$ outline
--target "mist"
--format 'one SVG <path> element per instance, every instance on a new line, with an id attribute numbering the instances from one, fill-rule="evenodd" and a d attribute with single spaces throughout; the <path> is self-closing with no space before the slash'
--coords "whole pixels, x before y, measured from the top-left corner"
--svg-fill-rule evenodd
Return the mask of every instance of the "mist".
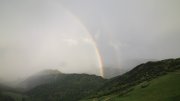
<path id="1" fill-rule="evenodd" d="M 12 0 L 14 1 L 1 0 L 0 3 L 0 74 L 0 80 L 12 80 L 24 78 L 45 69 L 57 69 L 64 73 L 84 73 L 100 75 L 98 59 L 95 48 L 94 43 L 96 44 L 100 54 L 104 68 L 104 72 L 108 74 L 107 70 L 111 70 L 109 74 L 121 74 L 141 63 L 151 60 L 157 60 L 169 58 L 176 58 L 180 56 L 180 49 L 179 45 L 180 41 L 180 0 L 97 0 L 99 1 L 91 0 L 25 0 Z M 113 70 L 110 69 L 116 68 Z"/>

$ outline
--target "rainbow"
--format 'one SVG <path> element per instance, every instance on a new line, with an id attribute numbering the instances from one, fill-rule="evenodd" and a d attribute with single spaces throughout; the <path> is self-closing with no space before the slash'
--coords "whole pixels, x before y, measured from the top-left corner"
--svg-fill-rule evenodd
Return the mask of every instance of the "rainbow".
<path id="1" fill-rule="evenodd" d="M 101 56 L 100 52 L 98 48 L 98 44 L 97 46 L 96 41 L 92 35 L 85 26 L 85 24 L 84 26 L 80 19 L 76 16 L 70 11 L 68 9 L 58 2 L 54 2 L 55 5 L 59 4 L 57 5 L 59 6 L 60 4 L 63 9 L 63 10 L 67 11 L 65 12 L 69 14 L 68 15 L 72 16 L 75 20 L 80 26 L 81 27 L 82 27 L 85 32 L 86 30 L 86 32 L 88 35 L 92 44 L 95 51 L 95 52 L 97 59 L 99 70 L 99 75 L 102 77 L 104 77 L 104 71 L 103 64 L 103 60 Z"/>
<path id="2" fill-rule="evenodd" d="M 65 9 L 68 14 L 74 17 L 79 24 L 87 33 L 91 39 L 92 44 L 94 48 L 97 59 L 97 60 L 99 67 L 99 73 L 101 77 L 104 77 L 104 71 L 103 64 L 103 60 L 100 54 L 100 52 L 96 43 L 96 40 L 94 38 L 87 29 L 82 23 L 80 19 L 71 12 L 69 10 Z"/>
<path id="3" fill-rule="evenodd" d="M 100 54 L 100 52 L 98 48 L 96 42 L 95 44 L 95 39 L 93 42 L 92 40 L 96 54 L 98 61 L 100 72 L 100 76 L 103 77 L 104 77 L 104 73 L 103 62 L 102 58 Z M 93 36 L 92 39 L 93 41 Z"/>

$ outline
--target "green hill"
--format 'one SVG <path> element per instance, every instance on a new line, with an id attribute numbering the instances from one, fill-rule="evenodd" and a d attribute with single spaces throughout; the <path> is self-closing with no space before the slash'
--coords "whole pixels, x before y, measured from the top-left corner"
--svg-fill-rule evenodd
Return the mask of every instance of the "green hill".
<path id="1" fill-rule="evenodd" d="M 60 101 L 76 101 L 81 99 L 90 94 L 94 93 L 94 91 L 98 88 L 103 85 L 106 80 L 99 76 L 94 75 L 82 74 L 64 74 L 55 70 L 44 70 L 46 71 L 42 71 L 30 77 L 24 81 L 19 84 L 18 89 L 14 89 L 7 86 L 8 87 L 1 85 L 3 86 L 0 85 L 0 95 L 0 101 Z M 25 89 L 23 88 L 26 87 Z"/>
<path id="2" fill-rule="evenodd" d="M 180 101 L 180 58 L 177 59 L 169 59 L 160 61 L 150 62 L 145 63 L 137 66 L 135 68 L 124 74 L 110 79 L 104 79 L 98 76 L 85 74 L 64 74 L 57 71 L 51 70 L 41 72 L 40 75 L 36 75 L 29 78 L 22 83 L 29 85 L 30 89 L 25 92 L 17 92 L 5 86 L 0 86 L 0 101 L 40 101 Z"/>
<path id="3" fill-rule="evenodd" d="M 105 81 L 106 80 L 98 76 L 93 75 L 81 74 L 62 74 L 58 76 L 57 76 L 55 81 L 50 83 L 38 86 L 31 90 L 26 93 L 31 99 L 33 101 L 76 101 L 82 99 L 82 98 L 91 94 L 98 88 L 104 84 Z"/>
<path id="4" fill-rule="evenodd" d="M 136 67 L 132 70 L 121 76 L 116 77 L 111 79 L 101 87 L 98 92 L 93 95 L 90 96 L 88 100 L 81 100 L 84 101 L 153 101 L 179 101 L 180 97 L 180 71 L 179 73 L 180 65 L 180 59 L 167 59 L 169 60 L 165 60 L 154 62 L 150 62 L 143 64 L 140 65 Z"/>
<path id="5" fill-rule="evenodd" d="M 20 91 L 28 91 L 34 88 L 35 87 L 45 84 L 47 84 L 55 81 L 57 76 L 60 78 L 62 74 L 63 77 L 63 73 L 59 72 L 61 71 L 48 69 L 46 70 L 44 70 L 37 73 L 29 77 L 23 81 L 18 84 L 17 87 L 18 88 L 22 90 Z"/>
<path id="6" fill-rule="evenodd" d="M 145 87 L 142 86 L 147 84 L 147 82 L 146 81 L 139 84 L 131 88 L 131 90 L 128 90 L 130 91 L 123 94 L 122 95 L 121 91 L 115 92 L 115 93 L 104 96 L 98 97 L 99 98 L 94 98 L 87 100 L 81 100 L 84 101 L 180 101 L 180 71 L 176 71 L 163 76 L 159 77 L 148 82 L 148 85 Z"/>

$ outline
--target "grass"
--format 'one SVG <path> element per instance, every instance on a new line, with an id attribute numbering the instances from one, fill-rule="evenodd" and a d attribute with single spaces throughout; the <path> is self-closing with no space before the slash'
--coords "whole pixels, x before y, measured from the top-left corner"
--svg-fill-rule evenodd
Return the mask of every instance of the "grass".
<path id="1" fill-rule="evenodd" d="M 118 93 L 107 96 L 101 97 L 102 98 L 97 98 L 89 100 L 82 100 L 85 101 L 180 101 L 180 71 L 175 71 L 177 72 L 172 72 L 167 74 L 167 75 L 162 76 L 151 81 L 150 80 L 150 84 L 146 87 L 142 88 L 142 84 L 140 84 L 134 87 L 134 90 L 130 92 L 125 95 L 121 96 L 118 95 Z"/>
<path id="2" fill-rule="evenodd" d="M 22 98 L 27 98 L 27 96 L 17 93 L 11 92 L 3 92 L 4 95 L 7 95 L 12 97 L 12 99 L 13 97 L 15 101 L 22 101 Z"/>

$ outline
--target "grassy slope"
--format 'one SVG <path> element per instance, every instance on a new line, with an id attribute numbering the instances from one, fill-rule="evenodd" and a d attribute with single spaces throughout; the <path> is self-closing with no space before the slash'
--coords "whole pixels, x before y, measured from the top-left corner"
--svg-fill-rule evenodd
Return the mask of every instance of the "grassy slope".
<path id="1" fill-rule="evenodd" d="M 180 101 L 180 71 L 176 71 L 178 72 L 174 72 L 168 73 L 168 74 L 155 79 L 151 81 L 150 80 L 150 85 L 144 88 L 141 88 L 142 83 L 134 87 L 134 90 L 130 92 L 125 95 L 121 96 L 117 95 L 119 94 L 117 93 L 110 95 L 99 98 L 95 98 L 90 100 L 82 100 L 85 101 Z"/>
<path id="2" fill-rule="evenodd" d="M 150 80 L 150 85 L 144 88 L 141 88 L 142 83 L 134 87 L 134 90 L 130 92 L 125 95 L 121 96 L 117 93 L 110 95 L 99 98 L 95 98 L 90 100 L 82 100 L 85 101 L 180 101 L 180 71 L 176 71 L 178 72 L 174 72 L 168 73 L 168 74 L 155 79 L 151 81 Z M 22 97 L 26 97 L 25 98 L 27 97 L 20 94 L 8 92 L 4 92 L 4 94 L 9 95 L 16 99 L 15 101 L 22 101 Z"/>
<path id="3" fill-rule="evenodd" d="M 5 95 L 11 96 L 15 101 L 22 101 L 22 98 L 26 98 L 28 97 L 19 93 L 11 92 L 3 92 L 4 96 Z"/>

